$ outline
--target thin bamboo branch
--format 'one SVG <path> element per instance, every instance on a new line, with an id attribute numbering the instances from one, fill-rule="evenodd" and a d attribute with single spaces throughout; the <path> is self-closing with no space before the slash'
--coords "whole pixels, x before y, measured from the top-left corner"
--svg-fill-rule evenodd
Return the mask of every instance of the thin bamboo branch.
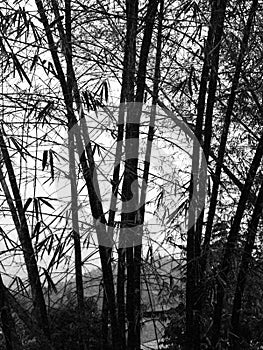
<path id="1" fill-rule="evenodd" d="M 16 207 L 11 203 L 12 199 L 3 177 L 2 168 L 0 173 L 1 183 L 7 196 L 7 200 L 10 207 L 11 213 L 16 227 L 23 252 L 29 280 L 32 292 L 34 315 L 36 319 L 39 329 L 42 330 L 47 339 L 50 339 L 49 323 L 48 320 L 46 307 L 43 293 L 37 264 L 34 251 L 32 244 L 30 235 L 19 189 L 17 185 L 16 178 L 10 156 L 3 135 L 2 129 L 0 129 L 0 145 L 3 158 L 7 171 Z"/>

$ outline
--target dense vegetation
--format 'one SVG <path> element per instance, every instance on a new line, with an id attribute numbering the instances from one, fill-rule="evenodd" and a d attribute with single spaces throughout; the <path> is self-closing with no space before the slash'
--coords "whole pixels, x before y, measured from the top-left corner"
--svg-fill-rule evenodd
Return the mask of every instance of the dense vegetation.
<path id="1" fill-rule="evenodd" d="M 0 305 L 4 347 L 9 350 L 34 348 L 53 349 L 90 349 L 139 350 L 144 342 L 145 324 L 150 323 L 157 348 L 193 350 L 203 349 L 260 349 L 262 342 L 262 210 L 263 196 L 262 169 L 263 143 L 262 123 L 263 111 L 262 78 L 262 2 L 255 0 L 170 1 L 160 0 L 92 0 L 87 3 L 76 0 L 3 0 L 0 6 L 1 96 L 0 154 L 1 248 Z"/>

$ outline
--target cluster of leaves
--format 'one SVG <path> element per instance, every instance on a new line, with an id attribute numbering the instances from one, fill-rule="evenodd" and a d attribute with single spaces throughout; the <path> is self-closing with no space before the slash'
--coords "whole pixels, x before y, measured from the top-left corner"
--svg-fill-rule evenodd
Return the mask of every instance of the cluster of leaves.
<path id="1" fill-rule="evenodd" d="M 79 341 L 79 333 L 82 328 L 86 336 L 86 339 L 89 349 L 96 350 L 100 348 L 100 336 L 101 322 L 100 315 L 95 302 L 92 298 L 85 300 L 85 310 L 84 325 L 79 318 L 79 311 L 75 303 L 71 301 L 66 304 L 61 305 L 59 308 L 53 309 L 50 313 L 51 322 L 52 342 L 54 345 L 56 350 L 77 350 L 80 348 Z"/>
<path id="2" fill-rule="evenodd" d="M 242 312 L 241 313 L 240 332 L 241 336 L 240 341 L 240 349 L 245 350 L 253 349 L 254 350 L 260 350 L 262 345 L 263 338 L 262 333 L 263 312 L 262 301 L 263 286 L 262 279 L 263 275 L 262 266 L 262 259 L 254 259 L 250 269 L 247 285 L 244 296 Z M 222 249 L 223 245 L 219 245 L 215 243 L 213 250 L 214 257 L 210 264 L 210 275 L 206 282 L 206 295 L 202 297 L 206 298 L 206 305 L 200 318 L 200 323 L 202 327 L 202 343 L 203 349 L 211 349 L 211 344 L 208 336 L 212 322 L 210 317 L 212 309 L 212 305 L 215 297 L 215 287 L 218 274 L 218 263 L 219 258 L 222 254 Z M 185 340 L 185 328 L 186 316 L 184 303 L 180 303 L 169 315 L 169 320 L 164 331 L 164 344 L 166 349 L 173 350 L 180 350 L 184 348 Z M 220 345 L 221 350 L 231 349 L 228 339 L 228 333 L 231 328 L 230 324 L 233 299 L 233 292 L 235 285 L 235 272 L 233 272 L 232 281 L 226 288 L 227 289 L 228 303 L 226 303 L 223 311 L 222 334 Z"/>
<path id="3" fill-rule="evenodd" d="M 54 307 L 50 309 L 49 316 L 51 321 L 50 323 L 52 344 L 55 350 L 77 350 L 80 348 L 79 339 L 80 339 L 79 332 L 82 329 L 86 337 L 86 342 L 91 350 L 96 350 L 100 349 L 100 340 L 101 318 L 96 301 L 92 298 L 85 298 L 85 314 L 84 323 L 80 321 L 79 311 L 75 301 L 71 299 Z M 13 315 L 16 325 L 17 332 L 24 350 L 45 350 L 46 348 L 45 341 L 41 342 L 41 338 L 33 336 L 30 331 L 19 318 L 17 314 L 13 312 Z M 3 333 L 0 338 L 0 349 L 2 350 L 7 349 L 3 335 Z"/>

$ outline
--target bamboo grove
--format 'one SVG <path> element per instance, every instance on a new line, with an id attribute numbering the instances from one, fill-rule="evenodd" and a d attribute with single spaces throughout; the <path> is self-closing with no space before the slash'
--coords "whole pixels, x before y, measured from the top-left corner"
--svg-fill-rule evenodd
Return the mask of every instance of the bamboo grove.
<path id="1" fill-rule="evenodd" d="M 250 327 L 253 318 L 262 319 L 261 306 L 252 312 L 249 308 L 248 296 L 255 287 L 253 276 L 262 273 L 259 266 L 262 261 L 262 203 L 263 189 L 261 169 L 263 150 L 262 118 L 263 114 L 262 96 L 262 3 L 256 0 L 229 1 L 225 0 L 200 1 L 132 0 L 93 0 L 86 2 L 75 0 L 2 1 L 0 7 L 1 91 L 0 166 L 1 202 L 1 261 L 0 294 L 1 323 L 6 349 L 26 349 L 18 330 L 17 319 L 24 325 L 40 349 L 60 349 L 54 340 L 49 293 L 56 291 L 59 282 L 72 278 L 79 319 L 78 348 L 82 350 L 95 349 L 86 331 L 85 290 L 84 280 L 87 266 L 96 254 L 101 273 L 100 350 L 141 350 L 144 312 L 142 305 L 143 285 L 148 287 L 145 268 L 160 258 L 153 248 L 166 242 L 168 260 L 175 261 L 174 250 L 180 257 L 180 292 L 171 271 L 169 293 L 176 296 L 175 311 L 180 300 L 183 309 L 181 322 L 176 310 L 164 336 L 159 337 L 155 328 L 157 348 L 161 350 L 164 337 L 168 349 L 259 349 L 260 342 L 244 334 L 244 329 Z M 192 141 L 189 169 L 183 174 L 188 180 L 178 189 L 179 180 L 172 168 L 182 129 Z M 107 133 L 116 147 L 109 152 L 113 158 L 110 177 L 103 180 L 97 166 L 98 160 L 105 165 L 107 145 L 100 143 L 100 131 Z M 64 170 L 59 164 L 67 158 L 66 176 L 69 181 L 66 205 L 55 198 L 55 183 Z M 152 234 L 146 223 L 152 205 L 158 233 L 156 242 L 145 244 L 144 234 Z M 152 158 L 154 142 L 165 143 L 167 159 L 159 159 L 160 176 Z M 164 190 L 165 175 L 181 200 L 170 201 L 171 188 Z M 112 188 L 106 208 L 103 198 L 105 180 Z M 18 299 L 21 291 L 28 294 L 29 302 L 26 308 Z M 22 277 L 11 272 L 17 266 L 23 270 Z M 68 153 L 63 155 L 57 147 L 64 143 Z M 160 110 L 164 113 L 159 125 L 156 116 Z M 118 230 L 119 237 L 118 245 L 112 240 Z M 121 214 L 116 214 L 119 201 L 122 206 Z M 146 146 L 140 160 L 142 141 Z M 86 204 L 78 204 L 85 194 Z M 94 236 L 96 242 L 91 252 L 92 240 Z M 99 119 L 101 109 L 106 117 Z M 164 173 L 168 165 L 170 176 Z M 147 201 L 149 192 L 155 195 Z M 169 121 L 172 114 L 176 124 Z M 167 139 L 164 128 L 170 131 Z M 142 118 L 147 107 L 147 118 Z"/>

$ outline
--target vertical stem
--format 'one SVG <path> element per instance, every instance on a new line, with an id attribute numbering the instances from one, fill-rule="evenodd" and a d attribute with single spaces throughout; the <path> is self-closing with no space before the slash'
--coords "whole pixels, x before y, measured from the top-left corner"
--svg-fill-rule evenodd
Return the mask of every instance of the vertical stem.
<path id="1" fill-rule="evenodd" d="M 250 11 L 248 20 L 244 30 L 244 33 L 240 50 L 236 65 L 235 72 L 232 83 L 230 95 L 228 101 L 226 113 L 219 147 L 216 168 L 214 178 L 214 183 L 211 196 L 206 228 L 205 237 L 204 241 L 203 246 L 204 255 L 202 265 L 202 269 L 204 269 L 206 264 L 207 254 L 209 247 L 214 217 L 216 209 L 218 192 L 220 184 L 220 178 L 224 160 L 225 152 L 231 119 L 232 114 L 236 96 L 236 91 L 239 82 L 243 59 L 247 51 L 248 41 L 253 20 L 256 10 L 258 1 L 253 1 Z"/>
<path id="2" fill-rule="evenodd" d="M 242 66 L 243 58 L 247 50 L 248 42 L 253 21 L 258 5 L 258 0 L 253 0 L 251 6 L 247 23 L 244 30 L 244 34 L 238 59 L 234 76 L 224 124 L 223 131 L 219 148 L 219 161 L 216 168 L 216 172 L 215 183 L 213 189 L 211 201 L 212 209 L 210 205 L 205 241 L 205 249 L 207 249 L 211 235 L 211 230 L 215 209 L 216 201 L 220 180 L 221 171 L 229 129 L 233 107 L 235 100 L 236 90 L 238 83 Z M 223 259 L 221 263 L 219 274 L 223 281 L 227 282 L 230 266 L 238 236 L 239 228 L 245 208 L 246 202 L 248 200 L 250 191 L 255 175 L 260 163 L 263 153 L 263 147 L 262 143 L 263 139 L 263 135 L 261 135 L 256 152 L 252 161 L 244 186 L 242 190 L 237 209 L 230 231 L 225 248 Z M 214 347 L 218 343 L 220 335 L 222 311 L 225 292 L 222 283 L 218 283 L 217 290 L 217 295 L 214 313 L 214 320 L 212 330 L 212 343 Z"/>
<path id="3" fill-rule="evenodd" d="M 76 289 L 79 321 L 80 325 L 79 333 L 80 337 L 80 350 L 86 350 L 85 333 L 84 327 L 85 325 L 85 315 L 84 294 L 82 272 L 82 263 L 81 248 L 79 224 L 78 209 L 77 179 L 75 165 L 75 150 L 74 135 L 69 132 L 69 138 L 68 142 L 69 152 L 69 170 L 71 186 L 71 202 L 72 222 L 75 256 L 75 269 Z M 69 92 L 67 102 L 67 108 L 70 113 L 67 120 L 70 120 L 73 113 L 73 83 L 74 79 L 72 57 L 72 34 L 71 21 L 72 23 L 71 14 L 71 0 L 65 0 L 65 38 L 64 47 L 66 51 L 67 71 L 66 78 L 67 76 L 67 84 Z"/>
<path id="4" fill-rule="evenodd" d="M 227 240 L 226 244 L 223 258 L 221 263 L 219 272 L 220 280 L 227 282 L 232 260 L 235 253 L 235 247 L 237 242 L 239 231 L 241 221 L 246 207 L 246 203 L 249 197 L 250 192 L 254 179 L 262 158 L 263 154 L 263 134 L 262 134 L 258 143 L 257 149 L 248 172 L 246 179 L 239 201 L 237 208 L 229 234 Z M 217 344 L 220 336 L 221 322 L 223 307 L 224 296 L 225 294 L 224 286 L 222 283 L 218 283 L 217 290 L 217 295 L 215 307 L 214 312 L 214 320 L 212 330 L 212 341 L 214 346 Z"/>
<path id="5" fill-rule="evenodd" d="M 156 114 L 156 106 L 158 97 L 160 77 L 161 52 L 163 23 L 164 1 L 160 0 L 160 7 L 158 15 L 158 30 L 157 35 L 156 56 L 154 74 L 154 81 L 152 103 L 147 141 L 146 151 L 144 164 L 143 179 L 142 187 L 140 197 L 140 203 L 136 219 L 140 232 L 139 236 L 140 238 L 140 242 L 136 242 L 136 246 L 134 248 L 134 259 L 135 303 L 135 333 L 136 341 L 135 348 L 140 350 L 141 314 L 141 265 L 142 243 L 143 227 L 145 211 L 145 204 L 148 180 L 149 176 L 151 152 L 154 135 L 154 129 Z M 149 12 L 149 18 L 148 20 L 150 23 L 147 29 L 145 29 L 145 37 L 144 35 L 145 43 L 141 51 L 141 57 L 144 56 L 145 60 L 144 64 L 139 65 L 138 77 L 145 76 L 140 79 L 140 84 L 137 80 L 137 91 L 136 98 L 138 99 L 142 98 L 145 87 L 147 57 L 146 53 L 148 49 L 147 44 L 152 37 L 154 20 L 156 15 L 158 3 L 157 1 L 151 8 Z M 144 60 L 140 61 L 140 63 Z"/>
<path id="6" fill-rule="evenodd" d="M 17 214 L 13 215 L 17 227 L 19 224 L 18 235 L 22 248 L 28 275 L 30 285 L 32 293 L 34 315 L 37 321 L 38 326 L 43 332 L 47 339 L 50 340 L 50 333 L 46 307 L 42 288 L 35 254 L 32 243 L 23 206 L 12 163 L 3 135 L 2 129 L 0 132 L 0 146 L 10 183 L 16 206 L 15 210 Z M 18 217 L 19 223 L 16 221 Z"/>
<path id="7" fill-rule="evenodd" d="M 208 88 L 208 93 L 206 107 L 204 131 L 204 137 L 203 152 L 200 159 L 202 172 L 200 173 L 198 181 L 199 188 L 198 195 L 199 197 L 198 202 L 205 204 L 205 198 L 207 182 L 207 171 L 206 166 L 210 153 L 213 124 L 212 125 L 214 107 L 217 88 L 218 73 L 221 43 L 223 32 L 227 0 L 213 2 L 211 13 L 211 22 L 208 36 L 211 41 L 208 45 L 209 52 L 207 54 L 208 64 L 210 68 L 210 76 Z M 195 242 L 194 247 L 195 252 L 194 263 L 196 264 L 195 273 L 196 274 L 195 278 L 196 290 L 193 294 L 193 310 L 195 309 L 195 315 L 193 318 L 193 330 L 194 332 L 192 336 L 193 345 L 196 349 L 200 349 L 201 336 L 200 321 L 204 299 L 201 295 L 205 295 L 203 288 L 203 284 L 204 270 L 201 265 L 202 261 L 201 250 L 201 246 L 204 216 L 204 210 L 203 208 L 195 220 L 197 220 L 195 229 L 194 238 Z M 200 109 L 200 119 L 203 106 L 198 105 L 198 109 Z M 199 126 L 196 134 L 199 138 L 200 141 Z M 199 102 L 202 103 L 201 99 Z"/>
<path id="8" fill-rule="evenodd" d="M 193 310 L 197 307 L 196 302 L 197 293 L 196 289 L 200 271 L 199 266 L 200 247 L 201 241 L 202 221 L 202 211 L 199 218 L 197 210 L 198 200 L 196 200 L 198 195 L 197 190 L 199 180 L 200 180 L 198 175 L 200 166 L 200 145 L 203 141 L 203 123 L 205 108 L 205 102 L 207 91 L 207 86 L 209 75 L 211 68 L 211 53 L 213 48 L 214 38 L 214 32 L 216 1 L 212 2 L 211 15 L 211 22 L 208 33 L 204 53 L 205 53 L 198 98 L 196 123 L 195 130 L 195 136 L 193 145 L 192 168 L 191 184 L 189 197 L 192 204 L 189 208 L 187 240 L 187 254 L 186 303 L 186 324 L 185 349 L 189 350 L 197 348 L 200 346 L 200 334 L 199 323 L 196 317 L 198 312 Z"/>
<path id="9" fill-rule="evenodd" d="M 79 227 L 78 208 L 77 181 L 75 165 L 75 157 L 74 136 L 69 132 L 69 170 L 71 186 L 71 204 L 72 226 L 72 230 L 74 243 L 75 259 L 75 271 L 76 289 L 78 310 L 78 314 L 80 326 L 80 343 L 81 345 L 80 350 L 86 350 L 85 339 L 85 333 L 84 329 L 85 323 L 85 315 L 84 294 L 82 272 L 82 256 L 81 251 L 80 232 Z"/>
<path id="10" fill-rule="evenodd" d="M 125 332 L 124 305 L 125 300 L 124 296 L 125 270 L 125 259 L 126 257 L 127 269 L 126 312 L 127 314 L 128 326 L 127 349 L 132 350 L 134 349 L 135 334 L 134 333 L 134 272 L 133 247 L 119 247 L 118 250 L 118 292 L 119 318 L 119 323 L 122 330 L 122 343 L 123 349 L 126 349 Z M 125 57 L 127 60 L 127 67 L 123 67 L 126 71 L 126 81 L 122 81 L 125 85 L 126 98 L 128 103 L 126 131 L 126 148 L 130 147 L 128 139 L 136 137 L 132 130 L 134 129 L 134 124 L 129 124 L 131 110 L 131 104 L 134 100 L 136 53 L 137 21 L 138 13 L 138 0 L 126 0 L 126 11 L 127 25 L 125 51 Z M 122 189 L 122 201 L 130 200 L 130 188 L 131 184 L 137 177 L 137 163 L 136 159 L 129 159 L 125 161 L 124 179 Z M 121 213 L 121 230 L 129 227 L 128 221 L 134 222 L 134 213 Z M 124 241 L 126 237 L 120 237 L 120 240 Z"/>
<path id="11" fill-rule="evenodd" d="M 138 5 L 137 1 L 133 2 L 126 1 L 126 18 L 127 24 L 126 33 L 125 48 L 123 66 L 122 85 L 121 89 L 120 106 L 118 120 L 118 129 L 117 144 L 115 158 L 115 163 L 113 177 L 113 189 L 111 201 L 111 208 L 109 214 L 109 230 L 113 229 L 119 183 L 120 179 L 119 180 L 120 165 L 122 150 L 124 131 L 124 116 L 125 112 L 124 105 L 124 101 L 133 101 L 134 95 L 134 81 L 136 54 L 136 41 L 137 19 Z M 125 293 L 124 289 L 125 283 L 125 271 L 126 249 L 122 247 L 118 247 L 118 263 L 117 286 L 117 298 L 118 320 L 121 336 L 122 349 L 126 349 L 125 320 Z"/>
<path id="12" fill-rule="evenodd" d="M 138 104 L 129 104 L 127 112 L 126 137 L 126 158 L 122 192 L 123 208 L 129 209 L 127 213 L 122 213 L 121 224 L 125 234 L 129 235 L 129 231 L 133 237 L 137 230 L 137 208 L 126 208 L 126 202 L 132 199 L 138 204 L 138 187 L 132 194 L 131 187 L 132 183 L 138 180 L 137 170 L 138 166 L 139 138 L 140 118 L 142 109 L 143 97 L 145 86 L 148 56 L 152 38 L 154 21 L 157 12 L 158 0 L 155 0 L 148 3 L 147 12 L 145 20 L 145 26 L 140 53 L 137 78 L 136 84 L 137 88 L 135 100 Z M 134 237 L 127 248 L 127 308 L 128 330 L 128 350 L 140 349 L 140 275 L 141 253 L 141 244 L 134 245 Z M 128 89 L 128 102 L 132 102 L 134 87 L 133 83 L 130 79 Z M 132 5 L 127 2 L 128 6 Z"/>
<path id="13" fill-rule="evenodd" d="M 85 123 L 81 123 L 85 133 L 87 144 L 85 154 L 81 137 L 81 133 L 78 129 L 75 135 L 77 150 L 80 157 L 80 162 L 83 175 L 87 186 L 88 192 L 92 215 L 96 224 L 96 230 L 99 242 L 101 242 L 101 238 L 106 239 L 107 235 L 105 228 L 106 221 L 102 205 L 96 193 L 94 185 L 94 178 L 95 166 L 87 129 Z M 68 125 L 69 128 L 73 127 L 78 122 L 71 107 L 72 92 L 67 83 L 61 64 L 52 32 L 43 4 L 42 0 L 35 0 L 42 23 L 44 27 L 50 51 L 61 87 L 65 103 L 67 109 Z M 117 321 L 113 274 L 110 260 L 112 249 L 99 244 L 99 251 L 102 267 L 103 279 L 108 301 L 111 320 L 112 342 L 114 350 L 119 350 L 120 343 L 119 336 L 119 331 Z M 72 63 L 72 58 L 66 53 L 67 71 L 71 76 L 68 82 L 73 84 L 73 90 L 78 112 L 80 112 L 83 119 L 84 115 L 81 99 Z M 63 29 L 60 23 L 59 27 L 61 39 L 65 37 Z M 52 4 L 56 10 L 57 15 L 58 13 L 57 4 L 55 0 L 53 0 Z M 65 52 L 68 53 L 68 47 Z M 57 21 L 61 21 L 59 17 Z"/>
<path id="14" fill-rule="evenodd" d="M 252 258 L 252 253 L 255 242 L 259 221 L 262 215 L 263 189 L 263 183 L 262 183 L 258 194 L 251 220 L 249 224 L 246 236 L 246 240 L 243 254 L 239 270 L 232 311 L 231 323 L 232 329 L 232 345 L 234 350 L 239 350 L 239 337 L 243 335 L 240 334 L 240 312 L 242 308 L 242 300 L 244 292 L 246 281 L 250 263 Z"/>

